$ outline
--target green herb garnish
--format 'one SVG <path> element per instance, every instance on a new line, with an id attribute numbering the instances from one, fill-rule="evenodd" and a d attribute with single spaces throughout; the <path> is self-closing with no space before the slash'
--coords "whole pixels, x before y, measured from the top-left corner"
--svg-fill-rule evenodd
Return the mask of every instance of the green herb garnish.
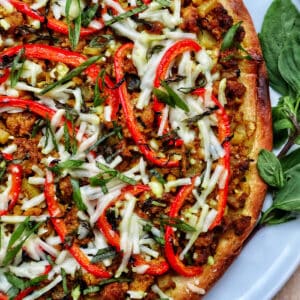
<path id="1" fill-rule="evenodd" d="M 99 249 L 94 257 L 93 257 L 91 261 L 92 263 L 96 263 L 102 261 L 106 259 L 114 258 L 117 254 L 117 253 L 114 247 L 106 247 L 108 248 Z"/>
<path id="2" fill-rule="evenodd" d="M 242 21 L 240 21 L 232 26 L 227 32 L 224 37 L 221 47 L 221 51 L 224 51 L 234 46 L 235 40 L 235 38 L 236 34 L 242 23 Z"/>
<path id="3" fill-rule="evenodd" d="M 62 171 L 67 169 L 70 170 L 77 169 L 85 162 L 81 160 L 74 160 L 70 159 L 63 162 L 61 162 L 51 167 L 49 167 L 47 168 L 56 174 L 59 175 L 63 172 Z"/>
<path id="4" fill-rule="evenodd" d="M 92 6 L 83 11 L 82 15 L 81 16 L 81 22 L 82 26 L 87 27 L 90 23 L 96 14 L 99 7 L 99 4 L 96 4 Z"/>
<path id="5" fill-rule="evenodd" d="M 115 23 L 126 19 L 141 12 L 142 12 L 147 9 L 147 5 L 143 4 L 141 4 L 141 5 L 126 12 L 113 17 L 113 18 L 107 21 L 105 21 L 105 25 L 108 26 L 109 26 Z"/>
<path id="6" fill-rule="evenodd" d="M 99 284 L 94 286 L 91 286 L 84 290 L 83 291 L 83 295 L 86 295 L 90 293 L 94 293 L 100 291 L 102 287 L 108 284 L 118 282 L 131 282 L 131 279 L 127 278 L 109 278 L 111 279 L 107 279 L 101 280 Z"/>
<path id="7" fill-rule="evenodd" d="M 169 217 L 167 216 L 164 215 L 160 216 L 160 224 L 164 226 L 166 225 L 169 226 L 176 228 L 181 231 L 186 232 L 195 232 L 196 230 L 196 229 L 180 219 L 176 218 Z"/>
<path id="8" fill-rule="evenodd" d="M 12 65 L 10 73 L 10 83 L 12 88 L 14 88 L 16 85 L 22 73 L 25 60 L 24 53 L 25 55 L 25 48 L 22 48 L 18 53 L 14 59 L 12 63 Z"/>
<path id="9" fill-rule="evenodd" d="M 182 98 L 170 87 L 166 81 L 161 81 L 161 84 L 165 91 L 155 88 L 153 90 L 154 95 L 158 98 L 158 100 L 165 103 L 174 108 L 174 107 L 178 107 L 187 112 L 189 112 L 189 108 Z"/>
<path id="10" fill-rule="evenodd" d="M 93 100 L 94 107 L 96 107 L 100 105 L 104 102 L 105 98 L 101 97 L 100 94 L 99 79 L 101 79 L 101 86 L 104 87 L 104 82 L 105 70 L 101 70 L 97 76 L 94 91 L 94 102 Z M 101 91 L 102 93 L 102 90 Z"/>
<path id="11" fill-rule="evenodd" d="M 68 73 L 66 76 L 59 80 L 45 87 L 40 93 L 41 95 L 45 94 L 56 87 L 65 83 L 69 81 L 74 77 L 79 75 L 87 68 L 101 58 L 101 56 L 95 56 L 93 57 L 92 57 L 87 60 L 79 66 Z"/>
<path id="12" fill-rule="evenodd" d="M 76 205 L 79 210 L 86 211 L 87 209 L 86 205 L 83 202 L 83 201 L 80 189 L 79 182 L 75 179 L 71 178 L 71 182 L 73 190 L 73 201 L 74 201 Z"/>
<path id="13" fill-rule="evenodd" d="M 70 19 L 70 10 L 73 0 L 67 0 L 66 2 L 65 11 L 67 23 L 68 24 L 69 38 L 71 44 L 71 48 L 74 49 L 75 49 L 79 41 L 80 36 L 81 24 L 81 11 L 80 0 L 75 0 L 77 5 L 80 12 L 78 16 L 73 20 L 73 23 Z"/>

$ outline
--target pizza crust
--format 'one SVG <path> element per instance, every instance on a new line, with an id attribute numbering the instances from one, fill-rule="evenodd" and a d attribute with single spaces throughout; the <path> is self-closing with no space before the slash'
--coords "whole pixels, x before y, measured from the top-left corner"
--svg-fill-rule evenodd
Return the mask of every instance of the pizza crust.
<path id="1" fill-rule="evenodd" d="M 243 98 L 243 103 L 240 108 L 248 122 L 253 122 L 256 126 L 253 139 L 253 145 L 250 152 L 249 158 L 253 160 L 247 173 L 247 178 L 250 188 L 250 194 L 246 201 L 242 214 L 247 216 L 251 216 L 251 225 L 244 232 L 242 236 L 235 235 L 233 231 L 225 233 L 221 238 L 214 259 L 215 263 L 211 266 L 207 265 L 205 266 L 202 274 L 196 278 L 186 278 L 178 276 L 173 278 L 176 283 L 176 288 L 168 293 L 172 298 L 177 300 L 192 299 L 201 299 L 201 296 L 191 292 L 187 285 L 189 282 L 202 288 L 207 292 L 217 280 L 221 277 L 237 255 L 239 254 L 245 241 L 253 229 L 259 216 L 265 196 L 267 188 L 260 178 L 257 171 L 256 165 L 256 161 L 258 153 L 262 148 L 271 150 L 272 146 L 272 128 L 271 109 L 269 95 L 267 73 L 265 65 L 263 60 L 259 42 L 252 20 L 246 8 L 241 0 L 221 0 L 219 1 L 233 18 L 235 23 L 242 20 L 246 35 L 243 41 L 243 45 L 255 60 L 242 62 L 240 66 L 241 72 L 241 81 L 246 86 L 247 90 Z"/>

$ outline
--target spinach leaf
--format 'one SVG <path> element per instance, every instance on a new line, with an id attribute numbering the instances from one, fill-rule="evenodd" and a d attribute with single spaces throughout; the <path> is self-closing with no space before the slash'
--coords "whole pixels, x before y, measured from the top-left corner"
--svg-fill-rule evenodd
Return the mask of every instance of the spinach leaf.
<path id="1" fill-rule="evenodd" d="M 293 90 L 295 95 L 300 94 L 300 33 L 300 25 L 299 27 L 299 31 L 294 31 L 289 37 L 288 42 L 286 42 L 279 56 L 278 65 L 279 70 L 281 74 L 284 79 L 289 85 Z M 299 18 L 300 20 L 300 13 Z"/>
<path id="2" fill-rule="evenodd" d="M 279 71 L 278 62 L 279 57 L 285 42 L 289 40 L 289 36 L 296 26 L 297 29 L 299 24 L 295 22 L 299 18 L 299 14 L 296 8 L 290 0 L 274 0 L 272 3 L 266 14 L 264 19 L 260 36 L 260 39 L 264 57 L 267 63 L 267 67 L 271 86 L 280 93 L 284 95 L 290 94 L 290 88 L 283 78 Z"/>
<path id="3" fill-rule="evenodd" d="M 261 150 L 258 157 L 257 166 L 260 175 L 267 184 L 273 187 L 277 188 L 281 188 L 283 187 L 285 182 L 282 168 L 279 160 L 275 155 L 275 154 L 269 151 L 262 149 L 264 150 Z"/>

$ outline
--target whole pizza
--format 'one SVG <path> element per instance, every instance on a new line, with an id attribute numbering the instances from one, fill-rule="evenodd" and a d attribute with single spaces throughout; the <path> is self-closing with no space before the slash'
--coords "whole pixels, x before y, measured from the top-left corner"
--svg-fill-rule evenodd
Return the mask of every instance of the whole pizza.
<path id="1" fill-rule="evenodd" d="M 261 148 L 270 149 L 272 143 L 271 118 L 266 71 L 256 33 L 249 15 L 241 0 L 120 0 L 0 0 L 0 299 L 175 299 L 199 299 L 211 288 L 236 256 L 258 219 L 266 189 L 256 172 L 256 159 Z"/>

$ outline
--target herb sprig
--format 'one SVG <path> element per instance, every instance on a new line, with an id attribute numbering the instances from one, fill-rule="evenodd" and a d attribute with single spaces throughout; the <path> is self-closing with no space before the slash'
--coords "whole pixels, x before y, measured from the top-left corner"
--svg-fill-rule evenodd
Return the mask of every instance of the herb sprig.
<path id="1" fill-rule="evenodd" d="M 300 47 L 300 13 L 290 0 L 275 0 L 269 8 L 264 19 L 260 38 L 272 88 L 281 94 L 278 104 L 272 109 L 273 121 L 274 147 L 282 146 L 278 156 L 266 150 L 262 150 L 259 154 L 257 166 L 259 173 L 262 178 L 268 185 L 273 198 L 272 205 L 261 215 L 260 224 L 277 224 L 286 222 L 298 216 L 300 211 L 300 187 L 299 183 L 300 173 L 300 148 L 296 146 L 300 144 L 300 59 L 299 55 Z"/>

